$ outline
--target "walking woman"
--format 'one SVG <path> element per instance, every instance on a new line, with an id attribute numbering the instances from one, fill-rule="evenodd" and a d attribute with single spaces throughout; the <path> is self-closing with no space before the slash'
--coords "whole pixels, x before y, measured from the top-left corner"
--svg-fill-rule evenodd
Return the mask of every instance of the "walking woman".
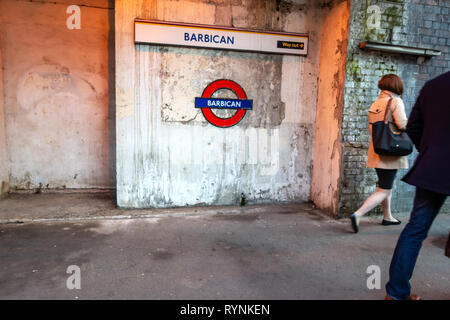
<path id="1" fill-rule="evenodd" d="M 369 146 L 366 166 L 369 168 L 375 168 L 378 178 L 377 191 L 367 198 L 361 207 L 350 216 L 352 228 L 356 234 L 359 230 L 359 221 L 362 216 L 380 204 L 382 205 L 383 217 L 382 225 L 399 225 L 401 221 L 393 217 L 391 211 L 391 200 L 393 183 L 398 169 L 408 169 L 408 160 L 406 156 L 387 156 L 379 155 L 374 152 L 372 137 L 372 123 L 383 120 L 386 109 L 389 105 L 391 112 L 388 113 L 388 120 L 393 131 L 406 130 L 407 120 L 404 104 L 401 98 L 404 88 L 401 78 L 394 74 L 388 74 L 379 79 L 378 88 L 382 90 L 377 100 L 371 106 L 369 110 L 369 124 L 370 142 Z"/>

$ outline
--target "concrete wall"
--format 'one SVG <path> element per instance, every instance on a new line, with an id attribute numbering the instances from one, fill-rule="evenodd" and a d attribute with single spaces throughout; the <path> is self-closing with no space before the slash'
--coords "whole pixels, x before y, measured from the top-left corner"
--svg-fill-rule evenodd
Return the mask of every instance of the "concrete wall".
<path id="1" fill-rule="evenodd" d="M 331 215 L 335 215 L 338 210 L 338 206 L 340 187 L 342 156 L 341 131 L 344 87 L 345 83 L 345 72 L 350 2 L 345 1 L 331 2 L 324 12 L 324 19 L 322 28 L 318 92 L 316 122 L 314 144 L 311 199 L 318 207 Z"/>
<path id="2" fill-rule="evenodd" d="M 144 1 L 116 1 L 116 62 L 117 152 L 117 192 L 118 204 L 123 207 L 133 207 L 238 204 L 243 194 L 249 202 L 305 201 L 310 199 L 313 142 L 317 88 L 321 19 L 320 3 L 311 1 L 262 1 L 220 0 Z M 309 33 L 309 56 L 303 57 L 143 45 L 133 45 L 133 21 L 136 17 L 161 20 Z M 221 78 L 231 79 L 239 83 L 254 102 L 254 107 L 238 125 L 227 129 L 216 128 L 204 120 L 202 114 L 194 108 L 194 98 L 199 97 L 208 83 Z M 218 92 L 219 97 L 226 92 Z"/>
<path id="3" fill-rule="evenodd" d="M 422 85 L 428 80 L 450 69 L 450 33 L 449 29 L 450 13 L 450 1 L 427 1 L 405 0 L 392 1 L 370 0 L 352 0 L 348 49 L 342 131 L 343 155 L 342 170 L 343 170 L 339 209 L 340 215 L 346 215 L 356 210 L 369 195 L 375 191 L 377 178 L 374 170 L 365 168 L 369 139 L 367 111 L 371 104 L 377 97 L 380 91 L 377 87 L 378 81 L 383 74 L 390 73 L 398 74 L 404 80 L 405 90 L 403 98 L 408 116 Z M 378 41 L 401 45 L 434 49 L 442 52 L 441 56 L 427 59 L 422 61 L 413 56 L 359 50 L 359 43 L 366 40 Z M 412 207 L 415 188 L 400 181 L 407 170 L 399 170 L 393 190 L 392 208 L 393 212 L 409 212 Z M 368 6 L 377 6 L 380 14 L 378 27 L 373 27 L 374 15 Z M 409 164 L 412 165 L 417 153 L 415 152 L 409 156 Z M 441 212 L 450 212 L 449 201 Z M 379 213 L 381 208 L 377 208 L 373 213 Z"/>
<path id="4" fill-rule="evenodd" d="M 108 82 L 113 70 L 108 51 L 112 49 L 109 32 L 113 14 L 113 6 L 106 0 L 101 0 L 24 1 L 0 0 L 1 46 L 3 55 L 6 131 L 9 159 L 9 181 L 11 189 L 56 188 L 110 188 L 110 143 L 109 128 L 112 122 L 108 117 L 110 104 Z M 68 27 L 77 26 L 77 20 L 72 20 L 74 12 L 67 9 L 71 5 L 78 5 L 81 11 L 80 29 Z"/>
<path id="5" fill-rule="evenodd" d="M 1 33 L 0 35 L 0 199 L 5 196 L 8 191 L 9 187 L 9 178 L 8 157 L 8 153 L 6 141 L 5 113 L 4 106 L 4 101 L 3 78 L 2 52 L 1 39 Z"/>

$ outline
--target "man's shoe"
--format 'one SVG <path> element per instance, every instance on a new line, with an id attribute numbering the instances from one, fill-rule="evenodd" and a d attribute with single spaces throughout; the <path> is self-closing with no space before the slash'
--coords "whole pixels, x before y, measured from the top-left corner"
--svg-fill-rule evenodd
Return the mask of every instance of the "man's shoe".
<path id="1" fill-rule="evenodd" d="M 358 233 L 359 229 L 357 223 L 356 218 L 357 217 L 353 214 L 350 215 L 351 223 L 352 227 L 354 232 L 357 233 Z"/>
<path id="2" fill-rule="evenodd" d="M 419 295 L 413 294 L 409 296 L 407 300 L 422 300 L 422 299 Z M 388 295 L 386 295 L 384 300 L 397 300 L 392 297 Z"/>
<path id="3" fill-rule="evenodd" d="M 382 225 L 397 225 L 401 224 L 401 221 L 397 219 L 397 221 L 392 221 L 384 220 L 383 218 L 382 223 Z"/>

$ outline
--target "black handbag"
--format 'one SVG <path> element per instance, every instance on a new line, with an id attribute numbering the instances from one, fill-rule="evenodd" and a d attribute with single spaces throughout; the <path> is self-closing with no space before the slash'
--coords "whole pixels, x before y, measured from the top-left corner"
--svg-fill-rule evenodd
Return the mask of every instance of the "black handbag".
<path id="1" fill-rule="evenodd" d="M 372 123 L 372 137 L 373 145 L 375 153 L 380 155 L 395 156 L 405 156 L 410 154 L 413 150 L 413 144 L 408 135 L 404 132 L 394 133 L 391 128 L 388 122 L 388 113 L 390 109 L 392 98 L 390 98 L 386 108 L 383 121 L 379 121 Z"/>

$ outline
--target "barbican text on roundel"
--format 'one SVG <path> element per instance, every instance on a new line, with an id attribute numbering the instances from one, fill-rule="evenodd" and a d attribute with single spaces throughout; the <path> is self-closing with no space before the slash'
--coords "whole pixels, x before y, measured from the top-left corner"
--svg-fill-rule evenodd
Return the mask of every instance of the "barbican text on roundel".
<path id="1" fill-rule="evenodd" d="M 235 41 L 235 40 L 234 36 L 222 36 L 215 34 L 190 33 L 186 32 L 185 34 L 184 32 L 184 39 L 185 41 L 194 42 L 198 42 L 211 43 L 233 45 Z"/>

